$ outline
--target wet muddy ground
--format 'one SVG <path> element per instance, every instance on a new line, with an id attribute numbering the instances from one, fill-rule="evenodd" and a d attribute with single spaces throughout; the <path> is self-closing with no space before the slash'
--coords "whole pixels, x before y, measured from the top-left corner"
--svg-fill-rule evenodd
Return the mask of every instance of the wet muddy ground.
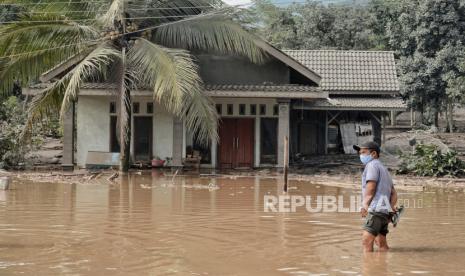
<path id="1" fill-rule="evenodd" d="M 397 228 L 392 228 L 388 238 L 392 251 L 362 255 L 360 243 L 362 218 L 356 213 L 310 213 L 304 208 L 297 208 L 297 212 L 283 213 L 264 212 L 264 195 L 282 195 L 282 184 L 279 179 L 266 177 L 204 176 L 166 176 L 159 172 L 145 172 L 121 177 L 112 182 L 104 178 L 72 183 L 48 183 L 14 179 L 11 190 L 0 192 L 0 275 L 263 275 L 465 275 L 465 194 L 463 189 L 426 188 L 418 191 L 403 190 L 399 196 L 404 205 L 409 205 Z M 351 187 L 329 186 L 314 182 L 291 180 L 289 194 L 307 196 L 329 195 L 340 196 L 346 200 L 360 191 Z"/>

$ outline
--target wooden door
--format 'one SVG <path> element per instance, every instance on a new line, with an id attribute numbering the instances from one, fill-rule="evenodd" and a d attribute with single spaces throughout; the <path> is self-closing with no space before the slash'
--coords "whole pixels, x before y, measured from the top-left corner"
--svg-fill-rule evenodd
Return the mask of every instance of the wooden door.
<path id="1" fill-rule="evenodd" d="M 223 118 L 220 123 L 219 128 L 219 136 L 218 159 L 220 168 L 224 169 L 247 168 L 253 168 L 254 138 L 254 119 L 237 119 Z"/>
<path id="2" fill-rule="evenodd" d="M 148 161 L 152 159 L 152 117 L 146 117 L 138 116 L 134 118 L 134 155 L 135 161 Z"/>
<path id="3" fill-rule="evenodd" d="M 253 118 L 249 118 L 245 119 L 237 119 L 236 124 L 236 140 L 235 157 L 236 161 L 235 166 L 237 168 L 253 168 L 254 139 L 254 124 L 255 122 Z"/>
<path id="4" fill-rule="evenodd" d="M 219 126 L 219 145 L 218 149 L 219 157 L 219 162 L 220 168 L 226 169 L 230 169 L 234 168 L 235 164 L 234 160 L 235 158 L 234 154 L 235 146 L 236 119 L 221 119 Z"/>

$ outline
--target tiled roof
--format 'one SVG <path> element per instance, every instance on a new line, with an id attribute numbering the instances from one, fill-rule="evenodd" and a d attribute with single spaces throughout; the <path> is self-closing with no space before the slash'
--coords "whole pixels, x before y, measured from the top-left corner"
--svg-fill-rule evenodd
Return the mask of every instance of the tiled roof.
<path id="1" fill-rule="evenodd" d="M 266 84 L 262 85 L 206 85 L 205 90 L 206 95 L 213 97 L 226 97 L 241 98 L 245 97 L 256 98 L 280 98 L 303 99 L 317 98 L 322 99 L 326 98 L 329 95 L 325 92 L 322 92 L 319 87 L 299 85 L 269 85 Z"/>
<path id="2" fill-rule="evenodd" d="M 393 52 L 383 51 L 354 51 L 332 50 L 285 50 L 284 52 L 307 67 L 317 72 L 322 78 L 320 85 L 323 90 L 330 92 L 339 92 L 343 93 L 360 92 L 367 94 L 371 92 L 378 93 L 382 92 L 395 93 L 399 92 L 399 84 L 397 76 L 394 56 Z"/>
<path id="3" fill-rule="evenodd" d="M 113 83 L 83 83 L 80 88 L 83 89 L 115 89 L 117 88 L 117 84 Z M 47 88 L 50 84 L 51 83 L 40 83 L 30 86 L 30 88 L 35 89 L 43 89 Z"/>
<path id="4" fill-rule="evenodd" d="M 320 88 L 315 86 L 295 85 L 266 85 L 268 84 L 260 85 L 235 85 L 222 84 L 218 85 L 206 85 L 205 88 L 208 91 L 259 91 L 282 92 L 319 92 Z"/>
<path id="5" fill-rule="evenodd" d="M 407 106 L 402 99 L 394 97 L 385 98 L 381 97 L 336 97 L 338 98 L 323 99 L 319 99 L 312 101 L 305 102 L 304 107 L 307 109 L 333 109 L 342 110 L 346 109 L 350 110 L 354 109 L 355 110 L 405 110 Z M 296 104 L 294 107 L 298 109 L 301 104 Z"/>
<path id="6" fill-rule="evenodd" d="M 316 92 L 321 91 L 319 87 L 312 86 L 298 85 L 270 85 L 266 84 L 262 85 L 241 85 L 219 84 L 213 85 L 205 84 L 205 90 L 210 91 L 259 91 L 282 92 Z M 116 89 L 117 85 L 113 83 L 85 83 L 81 85 L 81 89 Z M 43 89 L 47 88 L 49 84 L 45 83 L 41 83 L 31 86 L 31 88 L 38 89 Z"/>
<path id="7" fill-rule="evenodd" d="M 327 93 L 322 92 L 320 87 L 300 85 L 273 85 L 269 84 L 257 85 L 227 85 L 223 84 L 211 85 L 205 85 L 205 94 L 214 97 L 247 97 L 270 98 L 327 98 Z M 80 89 L 85 89 L 80 92 L 81 95 L 104 95 L 110 93 L 107 91 L 115 90 L 118 86 L 113 83 L 83 83 Z M 29 88 L 36 89 L 45 89 L 49 84 L 45 83 L 41 83 L 32 86 Z M 146 89 L 139 89 L 136 93 L 143 95 L 150 95 L 149 89 L 145 88 Z M 99 92 L 93 91 L 91 90 L 99 90 Z"/>

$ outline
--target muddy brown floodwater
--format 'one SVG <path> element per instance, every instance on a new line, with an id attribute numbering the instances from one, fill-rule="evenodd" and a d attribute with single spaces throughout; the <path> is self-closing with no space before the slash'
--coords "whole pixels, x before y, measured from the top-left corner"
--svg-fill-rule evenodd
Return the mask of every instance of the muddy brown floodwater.
<path id="1" fill-rule="evenodd" d="M 305 208 L 298 208 L 296 213 L 264 213 L 264 195 L 281 195 L 282 184 L 277 179 L 179 176 L 173 180 L 169 175 L 149 174 L 130 175 L 114 184 L 96 181 L 89 184 L 68 184 L 38 183 L 15 180 L 11 190 L 0 193 L 0 275 L 261 275 L 405 275 L 420 274 L 443 275 L 465 275 L 465 193 L 461 190 L 427 190 L 423 192 L 401 193 L 400 197 L 404 203 L 410 205 L 397 228 L 392 229 L 388 238 L 392 249 L 389 253 L 375 253 L 362 256 L 360 242 L 362 220 L 357 213 L 308 213 Z M 340 195 L 347 199 L 358 191 L 294 181 L 290 183 L 290 195 Z"/>

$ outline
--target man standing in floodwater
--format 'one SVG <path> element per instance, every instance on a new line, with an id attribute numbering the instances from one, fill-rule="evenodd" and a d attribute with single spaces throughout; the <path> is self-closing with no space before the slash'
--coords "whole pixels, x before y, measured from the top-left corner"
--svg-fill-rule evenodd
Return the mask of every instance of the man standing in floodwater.
<path id="1" fill-rule="evenodd" d="M 366 218 L 363 226 L 362 243 L 364 252 L 372 252 L 374 244 L 378 245 L 379 251 L 387 251 L 389 248 L 386 237 L 388 233 L 388 225 L 390 221 L 390 213 L 395 211 L 395 206 L 397 202 L 397 194 L 393 184 L 391 176 L 389 172 L 379 159 L 380 153 L 380 146 L 375 142 L 366 142 L 359 146 L 355 145 L 352 147 L 359 153 L 361 161 L 365 166 L 362 176 L 362 202 L 361 213 L 362 217 Z"/>

